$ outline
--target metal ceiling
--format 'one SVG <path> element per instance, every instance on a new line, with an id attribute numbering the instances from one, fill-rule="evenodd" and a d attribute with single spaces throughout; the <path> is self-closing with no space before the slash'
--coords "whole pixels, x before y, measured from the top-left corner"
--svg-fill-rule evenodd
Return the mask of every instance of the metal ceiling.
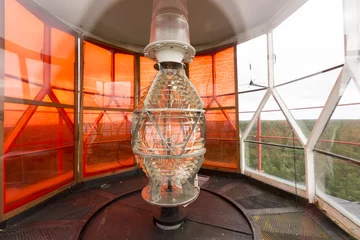
<path id="1" fill-rule="evenodd" d="M 202 50 L 233 42 L 240 42 L 251 38 L 262 33 L 272 27 L 278 24 L 303 4 L 307 0 L 194 0 L 188 0 L 188 6 L 191 44 L 198 50 Z M 67 24 L 89 36 L 132 50 L 141 52 L 149 41 L 152 6 L 152 0 L 75 0 L 32 0 L 41 7 Z"/>

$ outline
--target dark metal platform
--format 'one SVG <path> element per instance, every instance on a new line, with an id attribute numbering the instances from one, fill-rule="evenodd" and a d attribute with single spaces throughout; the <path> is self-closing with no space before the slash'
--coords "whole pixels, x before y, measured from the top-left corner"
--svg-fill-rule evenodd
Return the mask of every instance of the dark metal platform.
<path id="1" fill-rule="evenodd" d="M 84 188 L 58 196 L 31 210 L 7 221 L 6 226 L 0 234 L 0 239 L 35 240 L 64 239 L 68 240 L 75 239 L 169 239 L 292 239 L 352 239 L 315 207 L 311 205 L 297 204 L 292 198 L 265 185 L 259 185 L 245 179 L 231 176 L 220 177 L 214 176 L 201 180 L 202 190 L 198 200 L 188 206 L 188 219 L 179 229 L 172 231 L 163 231 L 154 226 L 152 222 L 152 215 L 153 207 L 142 199 L 139 191 L 147 184 L 147 180 L 144 176 L 138 174 L 134 176 L 125 178 L 115 177 L 85 184 Z"/>

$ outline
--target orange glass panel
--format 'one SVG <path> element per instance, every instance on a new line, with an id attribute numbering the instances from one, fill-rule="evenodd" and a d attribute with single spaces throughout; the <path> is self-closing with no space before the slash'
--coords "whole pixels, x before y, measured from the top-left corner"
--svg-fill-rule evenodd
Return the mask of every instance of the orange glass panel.
<path id="1" fill-rule="evenodd" d="M 189 78 L 204 101 L 204 107 L 209 109 L 206 114 L 206 132 L 207 137 L 205 146 L 207 150 L 205 157 L 204 165 L 234 169 L 238 169 L 237 158 L 236 130 L 235 83 L 234 48 L 232 47 L 211 55 L 196 56 L 193 62 L 189 64 Z M 224 107 L 233 107 L 233 109 L 221 109 Z M 211 110 L 211 108 L 219 108 L 222 110 Z"/>
<path id="2" fill-rule="evenodd" d="M 235 116 L 235 110 L 231 112 L 230 111 L 210 110 L 206 114 L 206 129 L 207 133 L 206 146 L 206 151 L 204 165 L 228 168 L 237 169 L 236 138 Z"/>
<path id="3" fill-rule="evenodd" d="M 86 177 L 130 167 L 135 165 L 135 160 L 132 152 L 131 143 L 131 113 L 108 111 L 84 111 L 84 119 L 83 130 L 84 134 L 83 153 L 83 157 L 84 177 Z"/>
<path id="4" fill-rule="evenodd" d="M 110 106 L 113 107 L 134 108 L 134 61 L 135 57 L 133 55 L 125 54 L 115 54 L 115 82 L 113 87 L 114 93 L 114 101 L 112 101 Z"/>
<path id="5" fill-rule="evenodd" d="M 67 183 L 71 182 L 74 178 L 74 174 L 73 170 L 74 166 L 74 139 L 72 131 L 66 124 L 60 115 L 57 109 L 52 107 L 43 107 L 39 106 L 36 110 L 9 149 L 5 154 L 4 176 L 5 184 L 5 212 L 10 211 L 51 191 Z M 9 135 L 13 134 L 12 130 L 18 125 L 18 122 L 28 110 L 28 105 L 15 104 L 5 103 L 4 133 L 5 139 L 5 145 L 9 139 Z"/>
<path id="6" fill-rule="evenodd" d="M 212 70 L 213 65 L 212 56 L 208 55 L 209 56 L 196 56 L 193 62 L 189 64 L 189 78 L 190 80 L 201 97 L 204 103 L 204 107 L 207 108 L 211 102 L 213 98 L 213 68 Z"/>
<path id="7" fill-rule="evenodd" d="M 5 62 L 4 66 L 5 74 L 5 96 L 29 99 L 33 99 L 39 91 L 43 83 L 43 63 L 41 59 L 41 50 L 43 49 L 44 35 L 44 24 L 37 18 L 30 13 L 16 1 L 10 0 L 5 0 Z"/>
<path id="8" fill-rule="evenodd" d="M 111 82 L 111 52 L 107 50 L 89 42 L 85 41 L 84 46 L 84 66 L 83 89 L 84 93 L 83 102 L 84 106 L 108 107 L 109 105 L 110 96 L 104 96 L 106 84 Z"/>
<path id="9" fill-rule="evenodd" d="M 75 37 L 69 34 L 53 28 L 51 30 L 51 86 L 53 87 L 55 94 L 61 104 L 62 103 L 73 105 L 74 103 L 74 82 L 75 46 Z"/>
<path id="10" fill-rule="evenodd" d="M 29 105 L 17 104 L 5 102 L 4 107 L 4 203 L 4 212 L 9 212 L 74 180 L 74 109 L 67 109 Z M 49 102 L 74 104 L 74 71 L 75 49 L 75 38 L 67 33 L 52 28 L 49 39 L 44 39 L 46 28 L 44 23 L 28 11 L 15 0 L 5 0 L 5 96 Z M 47 57 L 44 53 L 45 43 L 50 43 L 51 49 L 51 66 L 45 64 L 43 59 Z M 44 86 L 44 70 L 50 70 L 52 89 Z"/>
<path id="11" fill-rule="evenodd" d="M 216 76 L 215 79 L 215 93 L 217 97 L 217 101 L 220 107 L 229 106 L 235 106 L 235 77 L 234 54 L 234 47 L 232 47 L 219 52 L 214 55 L 214 64 Z"/>
<path id="12" fill-rule="evenodd" d="M 144 96 L 144 95 L 148 90 L 151 84 L 158 72 L 158 71 L 154 69 L 154 66 L 155 62 L 151 60 L 146 57 L 140 57 L 140 97 Z"/>

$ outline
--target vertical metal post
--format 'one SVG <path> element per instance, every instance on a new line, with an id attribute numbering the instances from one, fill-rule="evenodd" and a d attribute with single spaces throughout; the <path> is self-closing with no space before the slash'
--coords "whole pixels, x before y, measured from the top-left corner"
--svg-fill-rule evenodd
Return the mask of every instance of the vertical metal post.
<path id="1" fill-rule="evenodd" d="M 63 172 L 63 148 L 62 150 L 63 144 L 63 120 L 61 115 L 59 113 L 58 120 L 58 146 L 59 148 L 57 152 L 58 160 L 57 162 L 58 166 L 58 174 L 62 174 Z"/>
<path id="2" fill-rule="evenodd" d="M 111 97 L 113 98 L 115 95 L 115 52 L 113 51 L 111 51 L 111 84 L 112 82 L 111 87 Z M 105 86 L 104 85 L 103 83 L 103 90 Z M 103 94 L 105 94 L 105 91 L 103 91 Z"/>
<path id="3" fill-rule="evenodd" d="M 241 154 L 242 149 L 240 145 L 240 131 L 239 126 L 240 128 L 239 115 L 238 88 L 238 78 L 237 52 L 237 45 L 234 45 L 234 77 L 235 83 L 234 81 L 235 86 L 235 90 L 234 94 L 235 100 L 235 109 L 236 117 L 235 115 L 236 121 L 236 153 L 237 159 L 238 171 L 240 172 L 242 171 L 241 166 L 244 165 L 240 162 L 242 161 Z"/>
<path id="4" fill-rule="evenodd" d="M 140 94 L 140 56 L 141 55 L 137 54 L 135 55 L 134 56 L 134 103 L 133 108 L 134 108 L 139 104 Z"/>
<path id="5" fill-rule="evenodd" d="M 51 27 L 46 24 L 44 24 L 44 38 L 42 55 L 43 65 L 43 88 L 44 88 L 48 91 L 50 90 L 51 84 Z"/>
<path id="6" fill-rule="evenodd" d="M 75 67 L 76 71 L 75 91 L 75 112 L 74 116 L 75 122 L 75 161 L 74 168 L 75 178 L 76 182 L 81 182 L 83 178 L 83 163 L 84 159 L 83 154 L 83 79 L 84 57 L 84 43 L 83 38 L 84 37 L 80 36 L 76 38 L 76 56 Z"/>
<path id="7" fill-rule="evenodd" d="M 310 203 L 313 203 L 315 199 L 316 189 L 315 166 L 315 162 L 314 155 L 313 151 L 316 144 L 320 138 L 322 133 L 331 117 L 335 109 L 347 87 L 351 79 L 350 73 L 345 66 L 339 75 L 331 92 L 318 119 L 308 139 L 308 141 L 305 147 L 306 160 L 305 164 L 306 176 L 306 185 L 307 197 Z"/>
<path id="8" fill-rule="evenodd" d="M 275 58 L 276 59 L 273 46 L 273 33 L 271 30 L 267 35 L 267 45 L 268 71 L 268 84 L 269 88 L 273 88 L 274 86 L 274 63 L 276 62 Z"/>
<path id="9" fill-rule="evenodd" d="M 0 0 L 0 155 L 1 153 L 0 162 L 0 221 L 4 220 L 3 219 L 5 199 L 5 195 L 4 193 L 5 189 L 4 184 L 5 186 L 5 171 L 4 140 L 4 81 L 5 53 L 5 4 L 4 0 Z"/>
<path id="10" fill-rule="evenodd" d="M 261 144 L 257 144 L 258 163 L 258 171 L 261 172 L 262 172 L 262 146 Z M 257 126 L 257 141 L 260 142 L 261 142 L 261 130 L 262 132 L 261 123 L 261 112 L 258 117 Z"/>
<path id="11" fill-rule="evenodd" d="M 215 99 L 216 95 L 216 76 L 215 63 L 215 59 L 214 54 L 211 55 L 212 59 L 212 100 L 211 102 Z M 210 107 L 209 105 L 208 107 Z"/>

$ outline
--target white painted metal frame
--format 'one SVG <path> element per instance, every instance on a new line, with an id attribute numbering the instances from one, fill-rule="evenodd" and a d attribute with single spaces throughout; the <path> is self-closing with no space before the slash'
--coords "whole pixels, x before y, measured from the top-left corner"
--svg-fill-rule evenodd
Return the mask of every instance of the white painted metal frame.
<path id="1" fill-rule="evenodd" d="M 298 195 L 308 199 L 310 203 L 316 203 L 322 209 L 326 210 L 326 214 L 343 228 L 355 236 L 360 238 L 360 220 L 355 218 L 343 208 L 332 201 L 320 192 L 316 193 L 315 165 L 314 156 L 314 148 L 327 124 L 336 108 L 349 83 L 352 79 L 360 93 L 360 59 L 353 56 L 349 57 L 345 56 L 346 62 L 336 81 L 321 113 L 309 137 L 307 139 L 284 102 L 274 87 L 275 83 L 274 74 L 274 63 L 275 58 L 273 46 L 273 34 L 271 30 L 267 35 L 268 75 L 268 84 L 269 88 L 260 103 L 253 117 L 241 137 L 241 147 L 243 150 L 240 157 L 241 168 L 241 172 L 253 178 L 289 192 L 293 192 L 294 187 L 291 183 L 270 175 L 246 168 L 245 149 L 245 142 L 252 128 L 255 124 L 263 108 L 271 95 L 273 96 L 301 143 L 304 148 L 305 156 L 306 182 L 306 188 L 299 187 Z M 355 1 L 360 5 L 360 0 L 352 0 L 351 4 Z M 345 6 L 350 0 L 343 0 Z M 357 14 L 360 16 L 360 12 Z"/>

